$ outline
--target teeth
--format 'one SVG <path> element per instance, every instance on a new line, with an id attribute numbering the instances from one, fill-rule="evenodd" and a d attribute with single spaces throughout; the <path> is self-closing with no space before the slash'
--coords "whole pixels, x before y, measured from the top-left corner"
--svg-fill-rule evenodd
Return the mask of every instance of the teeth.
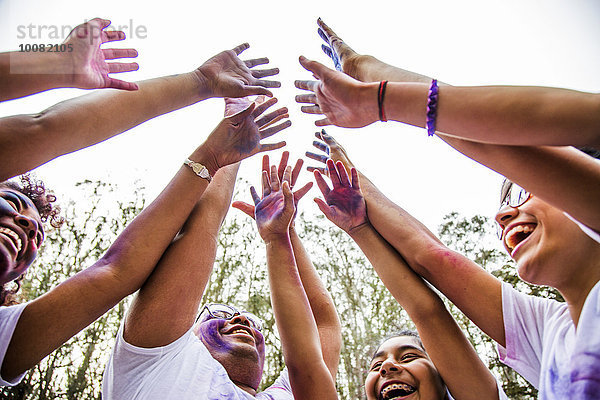
<path id="1" fill-rule="evenodd" d="M 516 234 L 522 233 L 527 235 L 531 233 L 536 228 L 530 225 L 518 225 L 513 228 L 505 234 L 505 242 L 511 250 L 519 243 L 515 237 Z"/>
<path id="2" fill-rule="evenodd" d="M 415 388 L 410 385 L 402 383 L 392 383 L 394 384 L 387 385 L 381 392 L 381 394 L 382 398 L 386 398 L 385 397 L 390 391 L 397 390 L 402 390 L 406 392 L 410 392 L 411 393 L 415 391 Z"/>
<path id="3" fill-rule="evenodd" d="M 4 227 L 0 227 L 0 233 L 3 233 L 11 239 L 15 245 L 16 248 L 18 253 L 22 248 L 22 243 L 20 238 L 17 233 L 9 229 Z"/>
<path id="4" fill-rule="evenodd" d="M 232 330 L 232 334 L 236 334 L 240 333 L 242 334 L 251 335 L 245 330 L 241 329 L 237 329 L 233 331 Z"/>

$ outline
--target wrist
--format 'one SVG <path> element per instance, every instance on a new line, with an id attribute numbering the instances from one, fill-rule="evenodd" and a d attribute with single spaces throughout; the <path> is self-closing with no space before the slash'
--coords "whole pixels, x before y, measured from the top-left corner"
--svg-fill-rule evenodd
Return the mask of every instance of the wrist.
<path id="1" fill-rule="evenodd" d="M 361 86 L 358 98 L 360 103 L 360 107 L 367 119 L 369 123 L 372 123 L 380 120 L 379 116 L 379 112 L 378 99 L 380 82 L 374 82 L 370 83 L 362 83 Z"/>
<path id="2" fill-rule="evenodd" d="M 214 177 L 219 168 L 215 155 L 203 144 L 196 149 L 188 158 L 193 161 L 201 164 L 206 167 L 211 177 Z"/>
<path id="3" fill-rule="evenodd" d="M 214 97 L 214 94 L 210 84 L 210 80 L 202 71 L 200 67 L 190 73 L 190 76 L 194 79 L 195 85 L 195 91 L 201 99 L 199 100 L 204 100 L 209 98 Z"/>
<path id="4" fill-rule="evenodd" d="M 349 229 L 347 232 L 352 238 L 358 237 L 371 232 L 373 228 L 369 221 L 368 220 L 360 224 Z"/>
<path id="5" fill-rule="evenodd" d="M 291 242 L 289 232 L 285 231 L 286 232 L 281 232 L 271 233 L 262 238 L 266 245 L 271 247 L 278 246 L 284 246 L 288 245 L 291 246 Z"/>

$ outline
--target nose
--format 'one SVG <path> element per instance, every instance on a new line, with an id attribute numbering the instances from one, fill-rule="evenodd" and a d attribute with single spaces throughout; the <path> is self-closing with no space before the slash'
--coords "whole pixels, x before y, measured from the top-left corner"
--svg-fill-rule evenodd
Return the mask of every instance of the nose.
<path id="1" fill-rule="evenodd" d="M 230 323 L 235 324 L 241 324 L 250 327 L 251 325 L 247 317 L 241 314 L 239 314 L 230 319 Z"/>
<path id="2" fill-rule="evenodd" d="M 518 208 L 511 207 L 507 205 L 505 205 L 500 208 L 496 214 L 495 219 L 498 224 L 504 229 L 508 222 L 517 216 L 519 212 Z"/>
<path id="3" fill-rule="evenodd" d="M 400 367 L 394 361 L 390 360 L 385 360 L 381 366 L 380 371 L 380 375 L 383 376 L 391 372 L 396 372 L 400 370 Z"/>
<path id="4" fill-rule="evenodd" d="M 38 232 L 39 227 L 37 221 L 24 215 L 18 215 L 15 219 L 16 223 L 24 230 L 29 240 L 31 240 L 35 238 Z"/>

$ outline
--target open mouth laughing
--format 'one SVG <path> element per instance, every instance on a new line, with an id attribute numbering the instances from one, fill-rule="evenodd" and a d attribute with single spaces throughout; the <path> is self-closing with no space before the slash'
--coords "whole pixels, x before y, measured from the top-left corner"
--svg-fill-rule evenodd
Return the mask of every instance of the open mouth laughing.
<path id="1" fill-rule="evenodd" d="M 398 400 L 403 399 L 408 396 L 416 392 L 416 388 L 408 384 L 400 382 L 392 382 L 384 385 L 380 391 L 379 400 Z"/>
<path id="2" fill-rule="evenodd" d="M 512 255 L 513 251 L 517 246 L 528 238 L 536 228 L 536 224 L 530 223 L 514 225 L 508 227 L 504 234 L 504 241 L 505 245 Z"/>
<path id="3" fill-rule="evenodd" d="M 225 335 L 239 335 L 251 338 L 252 340 L 256 342 L 256 338 L 255 338 L 251 328 L 247 327 L 243 325 L 235 325 L 234 327 L 230 329 L 225 332 L 222 333 Z"/>
<path id="4" fill-rule="evenodd" d="M 16 249 L 17 254 L 21 251 L 22 247 L 22 243 L 21 239 L 18 234 L 14 231 L 8 228 L 4 227 L 0 227 L 0 233 L 9 238 L 14 245 Z"/>

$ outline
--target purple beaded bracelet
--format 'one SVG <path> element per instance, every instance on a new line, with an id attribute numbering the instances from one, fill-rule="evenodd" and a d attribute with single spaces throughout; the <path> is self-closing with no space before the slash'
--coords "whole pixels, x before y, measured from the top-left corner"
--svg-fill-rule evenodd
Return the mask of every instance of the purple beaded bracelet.
<path id="1" fill-rule="evenodd" d="M 431 85 L 429 89 L 427 103 L 426 126 L 427 131 L 429 136 L 433 136 L 435 132 L 436 119 L 437 115 L 438 93 L 438 89 L 437 80 L 433 78 Z"/>

